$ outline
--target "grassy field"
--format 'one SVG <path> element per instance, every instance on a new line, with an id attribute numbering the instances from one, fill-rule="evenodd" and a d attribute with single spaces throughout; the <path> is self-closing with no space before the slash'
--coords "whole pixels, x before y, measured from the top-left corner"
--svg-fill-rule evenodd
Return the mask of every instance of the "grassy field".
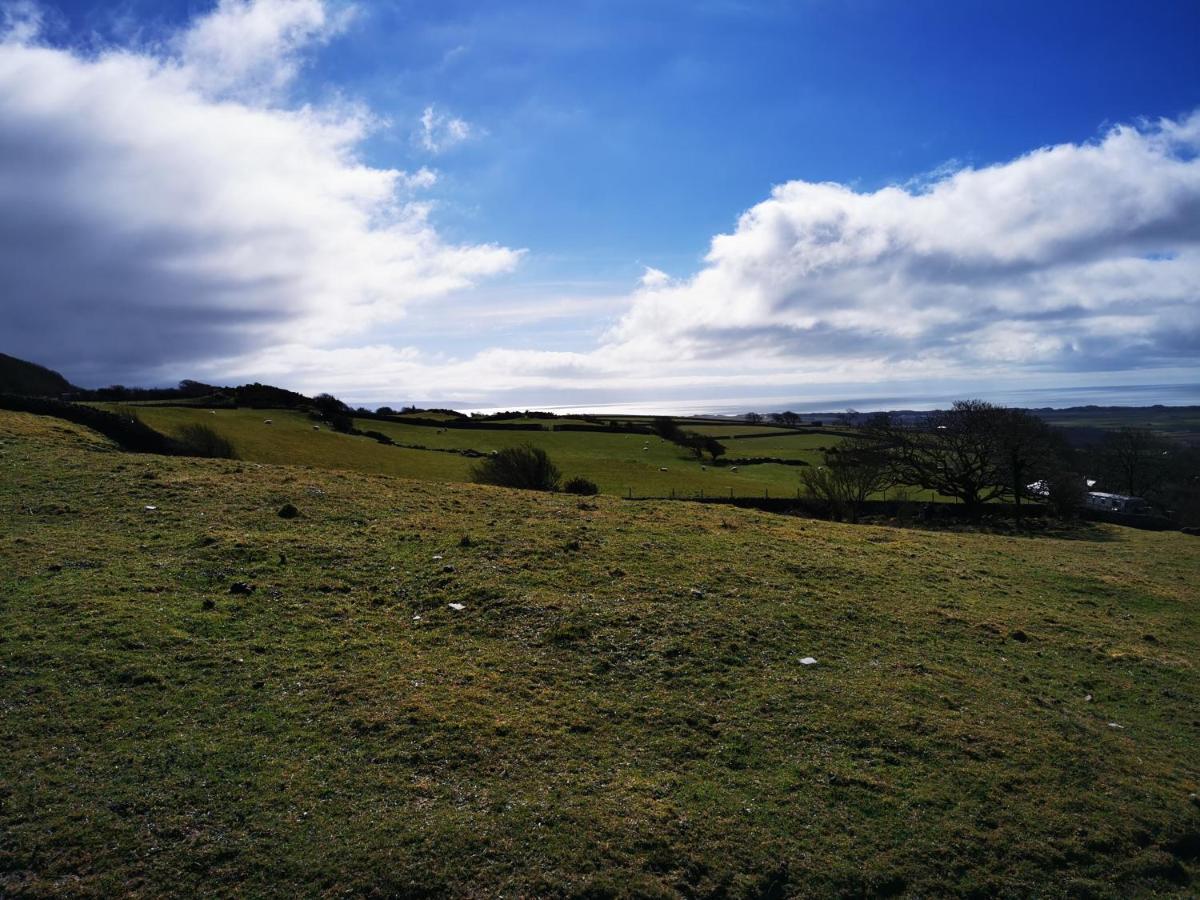
<path id="1" fill-rule="evenodd" d="M 382 432 L 399 444 L 426 446 L 430 451 L 385 446 L 368 438 L 338 434 L 325 427 L 314 431 L 312 422 L 303 414 L 277 410 L 207 410 L 183 407 L 139 406 L 136 414 L 152 428 L 174 435 L 186 424 L 197 423 L 211 426 L 232 442 L 241 458 L 251 462 L 304 465 L 379 473 L 432 481 L 470 481 L 471 458 L 432 450 L 469 449 L 483 453 L 529 442 L 545 449 L 567 477 L 580 474 L 596 482 L 604 493 L 623 496 L 669 496 L 673 490 L 677 495 L 790 496 L 800 487 L 798 468 L 773 463 L 739 468 L 736 472 L 695 459 L 679 447 L 654 436 L 572 431 L 521 431 L 439 428 L 365 419 L 354 420 L 357 428 Z M 836 436 L 780 432 L 778 436 L 727 440 L 728 456 L 770 456 L 820 462 L 818 447 L 836 443 Z M 705 430 L 733 434 L 755 433 L 753 427 L 732 425 L 709 426 Z"/>
<path id="2" fill-rule="evenodd" d="M 1200 853 L 1200 540 L 1100 526 L 1030 537 L 845 526 L 726 508 L 533 494 L 324 469 L 128 455 L 82 429 L 42 417 L 0 412 L 0 896 L 558 896 L 767 897 L 849 895 L 1107 897 L 1194 893 Z M 290 501 L 300 517 L 276 515 Z"/>

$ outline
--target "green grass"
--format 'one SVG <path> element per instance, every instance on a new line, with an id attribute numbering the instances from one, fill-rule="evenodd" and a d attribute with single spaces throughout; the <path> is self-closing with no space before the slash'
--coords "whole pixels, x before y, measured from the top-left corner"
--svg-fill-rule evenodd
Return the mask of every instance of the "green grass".
<path id="1" fill-rule="evenodd" d="M 1034 537 L 844 526 L 732 509 L 536 494 L 305 467 L 126 455 L 82 429 L 40 417 L 0 412 L 0 878 L 0 895 L 732 896 L 1138 896 L 1192 892 L 1199 872 L 1200 542 L 1188 536 L 1099 526 Z M 301 509 L 295 520 L 275 515 L 285 501 Z M 234 581 L 255 586 L 251 595 L 230 594 Z"/>
<path id="2" fill-rule="evenodd" d="M 417 450 L 386 446 L 368 438 L 338 434 L 323 426 L 318 431 L 304 414 L 277 410 L 207 410 L 191 408 L 139 406 L 135 413 L 152 428 L 174 436 L 187 423 L 207 424 L 232 442 L 241 459 L 258 463 L 291 464 L 379 473 L 430 481 L 469 481 L 472 459 L 439 451 L 472 449 L 483 453 L 529 442 L 545 449 L 566 476 L 581 475 L 595 481 L 603 493 L 622 496 L 696 496 L 702 492 L 707 496 L 793 496 L 800 485 L 797 467 L 770 464 L 739 468 L 737 472 L 696 459 L 682 449 L 655 436 L 569 431 L 518 431 L 441 428 L 356 418 L 355 427 L 382 432 L 399 444 L 418 445 L 430 450 Z M 778 438 L 756 438 L 729 441 L 729 455 L 819 458 L 815 447 L 837 441 L 822 435 L 785 435 Z"/>

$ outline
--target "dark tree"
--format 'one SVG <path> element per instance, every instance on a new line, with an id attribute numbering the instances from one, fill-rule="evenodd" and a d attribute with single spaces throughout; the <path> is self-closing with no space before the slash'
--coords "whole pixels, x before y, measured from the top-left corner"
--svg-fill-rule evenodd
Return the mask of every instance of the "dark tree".
<path id="1" fill-rule="evenodd" d="M 1088 491 L 1085 476 L 1065 465 L 1051 468 L 1045 475 L 1044 480 L 1048 493 L 1046 500 L 1049 507 L 1059 518 L 1068 519 L 1076 517 L 1086 498 Z"/>
<path id="2" fill-rule="evenodd" d="M 950 410 L 934 412 L 920 426 L 908 427 L 894 423 L 884 417 L 875 417 L 866 431 L 886 447 L 895 483 L 917 485 L 961 500 L 973 522 L 982 517 L 984 504 L 1007 494 L 1011 476 L 1002 464 L 997 449 L 1006 411 L 982 400 L 956 401 Z"/>
<path id="3" fill-rule="evenodd" d="M 763 421 L 763 417 L 760 413 L 754 412 L 748 412 L 743 417 L 746 422 L 750 424 L 758 424 Z"/>
<path id="4" fill-rule="evenodd" d="M 677 423 L 669 417 L 660 416 L 653 419 L 651 426 L 654 433 L 663 439 L 671 442 L 678 443 L 681 439 L 683 434 Z"/>
<path id="5" fill-rule="evenodd" d="M 1146 429 L 1134 428 L 1123 428 L 1106 434 L 1098 449 L 1097 460 L 1101 469 L 1100 474 L 1107 488 L 1132 496 L 1142 496 L 1155 493 L 1162 483 L 1170 468 L 1172 444 L 1160 436 Z"/>
<path id="6" fill-rule="evenodd" d="M 994 420 L 988 427 L 992 432 L 996 467 L 1006 475 L 1005 494 L 1012 499 L 1016 507 L 1016 516 L 1019 521 L 1021 498 L 1028 494 L 1027 485 L 1036 479 L 1037 474 L 1046 474 L 1057 467 L 1056 460 L 1061 454 L 1061 443 L 1049 425 L 1035 415 L 1020 409 L 995 408 L 992 413 Z"/>
<path id="7" fill-rule="evenodd" d="M 727 448 L 714 437 L 705 437 L 703 446 L 704 452 L 708 453 L 714 463 L 722 456 L 726 454 Z"/>
<path id="8" fill-rule="evenodd" d="M 528 444 L 501 450 L 472 468 L 472 479 L 479 483 L 531 490 L 552 491 L 557 490 L 561 474 L 543 449 Z"/>
<path id="9" fill-rule="evenodd" d="M 325 392 L 314 397 L 311 402 L 315 411 L 319 413 L 322 417 L 327 418 L 340 414 L 344 415 L 350 412 L 350 408 L 337 398 Z"/>

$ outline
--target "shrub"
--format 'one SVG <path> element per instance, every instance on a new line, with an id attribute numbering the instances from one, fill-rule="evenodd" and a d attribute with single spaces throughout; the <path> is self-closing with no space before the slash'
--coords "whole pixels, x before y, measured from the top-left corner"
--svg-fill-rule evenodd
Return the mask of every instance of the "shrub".
<path id="1" fill-rule="evenodd" d="M 561 475 L 558 468 L 552 462 L 544 450 L 527 444 L 501 450 L 472 468 L 472 477 L 475 482 L 521 489 L 551 491 L 557 490 Z"/>
<path id="2" fill-rule="evenodd" d="M 237 457 L 232 444 L 209 426 L 201 424 L 190 424 L 181 428 L 177 440 L 182 453 L 186 455 L 202 457 L 232 459 Z"/>
<path id="3" fill-rule="evenodd" d="M 382 444 L 389 445 L 393 445 L 394 443 L 393 439 L 389 436 L 381 432 L 372 430 L 362 431 L 360 436 L 369 437 Z"/>
<path id="4" fill-rule="evenodd" d="M 566 481 L 563 487 L 563 491 L 567 493 L 588 496 L 599 494 L 599 489 L 595 482 L 581 476 L 574 476 Z"/>

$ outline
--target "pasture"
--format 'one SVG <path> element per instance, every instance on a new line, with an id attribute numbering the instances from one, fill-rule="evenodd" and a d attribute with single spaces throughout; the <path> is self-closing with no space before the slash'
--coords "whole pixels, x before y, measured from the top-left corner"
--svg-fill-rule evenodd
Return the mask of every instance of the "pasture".
<path id="1" fill-rule="evenodd" d="M 327 468 L 124 454 L 90 431 L 52 419 L 0 411 L 0 685 L 0 896 L 728 896 L 1192 896 L 1199 871 L 1200 554 L 1195 537 L 1095 525 L 1025 537 L 840 525 L 729 508 L 539 494 Z"/>
<path id="2" fill-rule="evenodd" d="M 581 475 L 595 481 L 603 493 L 636 497 L 695 496 L 794 496 L 800 486 L 798 467 L 775 464 L 739 466 L 737 471 L 712 465 L 710 459 L 697 460 L 684 449 L 654 436 L 602 432 L 440 428 L 393 421 L 355 419 L 357 429 L 381 431 L 401 446 L 387 446 L 365 437 L 339 434 L 322 425 L 314 431 L 314 423 L 303 414 L 280 410 L 224 409 L 139 405 L 131 409 L 152 428 L 172 435 L 188 424 L 208 425 L 232 442 L 241 458 L 250 462 L 303 465 L 377 473 L 438 482 L 469 482 L 472 459 L 442 450 L 472 450 L 484 453 L 526 443 L 544 448 L 566 476 Z M 772 456 L 820 464 L 820 448 L 837 443 L 837 435 L 796 433 L 781 429 L 706 423 L 696 426 L 726 443 L 729 458 Z M 726 437 L 760 433 L 763 437 Z"/>

